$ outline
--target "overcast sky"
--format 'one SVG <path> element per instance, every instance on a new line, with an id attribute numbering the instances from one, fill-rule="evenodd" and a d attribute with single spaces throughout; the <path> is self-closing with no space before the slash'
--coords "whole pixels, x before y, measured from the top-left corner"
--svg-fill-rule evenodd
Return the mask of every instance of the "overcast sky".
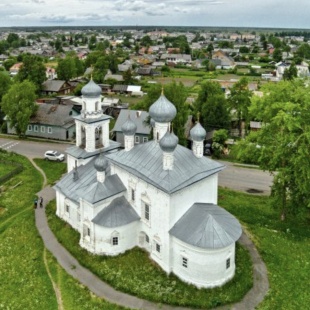
<path id="1" fill-rule="evenodd" d="M 145 25 L 164 26 L 221 26 L 244 27 L 303 28 L 310 29 L 310 0 L 164 0 L 65 0 L 0 0 L 0 27 L 17 26 L 47 26 L 96 25 L 100 26 L 111 25 L 136 25 L 141 26 Z"/>

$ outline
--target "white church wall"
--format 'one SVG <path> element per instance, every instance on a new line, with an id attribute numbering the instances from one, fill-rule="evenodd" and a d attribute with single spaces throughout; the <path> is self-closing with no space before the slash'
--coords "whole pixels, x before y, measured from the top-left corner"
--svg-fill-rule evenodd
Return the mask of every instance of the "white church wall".
<path id="1" fill-rule="evenodd" d="M 194 203 L 210 203 L 217 204 L 218 186 L 218 178 L 216 174 L 193 184 L 183 189 L 172 194 L 171 198 L 170 219 L 170 227 L 171 229 L 174 225 L 186 212 Z"/>
<path id="2" fill-rule="evenodd" d="M 235 270 L 235 243 L 234 243 L 227 247 L 220 249 L 204 249 L 192 246 L 185 243 L 174 237 L 172 237 L 171 246 L 172 244 L 172 272 L 184 281 L 195 285 L 198 287 L 204 287 L 209 288 L 222 285 L 228 281 L 234 276 Z M 229 266 L 227 269 L 228 263 L 229 259 Z"/>
<path id="3" fill-rule="evenodd" d="M 74 202 L 66 198 L 64 195 L 57 191 L 56 194 L 56 202 L 57 204 L 56 215 L 71 225 L 74 229 L 79 230 L 80 230 L 80 210 L 78 205 Z"/>
<path id="4" fill-rule="evenodd" d="M 123 226 L 112 228 L 108 228 L 104 227 L 91 223 L 90 228 L 90 234 L 89 238 L 86 236 L 81 236 L 80 245 L 92 253 L 100 255 L 105 255 L 114 256 L 124 252 L 136 246 L 137 242 L 137 233 L 139 225 L 139 221 L 137 221 Z M 116 243 L 116 239 L 113 240 L 113 238 L 118 238 Z"/>
<path id="5" fill-rule="evenodd" d="M 169 251 L 170 247 L 169 228 L 169 208 L 170 200 L 169 195 L 159 190 L 153 186 L 140 179 L 121 168 L 112 164 L 111 169 L 112 174 L 116 173 L 120 178 L 127 189 L 128 194 L 127 199 L 132 205 L 141 218 L 141 223 L 140 230 L 149 236 L 149 247 L 151 254 L 151 258 L 157 262 L 166 272 L 170 272 Z M 145 204 L 149 205 L 149 220 L 146 219 L 145 212 Z M 132 189 L 134 192 L 134 201 L 132 198 Z"/>

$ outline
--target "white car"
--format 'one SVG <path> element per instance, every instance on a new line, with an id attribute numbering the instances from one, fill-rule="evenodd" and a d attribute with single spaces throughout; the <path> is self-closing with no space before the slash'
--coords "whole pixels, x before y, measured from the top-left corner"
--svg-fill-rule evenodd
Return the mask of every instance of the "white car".
<path id="1" fill-rule="evenodd" d="M 52 150 L 50 150 L 45 152 L 44 157 L 46 160 L 57 161 L 64 161 L 65 157 L 65 155 L 56 151 Z"/>

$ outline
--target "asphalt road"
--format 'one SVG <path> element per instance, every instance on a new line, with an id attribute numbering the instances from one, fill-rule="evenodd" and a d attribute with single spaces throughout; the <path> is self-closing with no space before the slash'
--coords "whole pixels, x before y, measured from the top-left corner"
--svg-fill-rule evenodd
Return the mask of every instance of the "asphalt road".
<path id="1" fill-rule="evenodd" d="M 255 194 L 263 194 L 268 195 L 270 192 L 270 187 L 273 179 L 268 172 L 264 172 L 260 170 L 251 168 L 240 167 L 228 162 L 220 162 L 227 167 L 219 173 L 219 186 L 230 188 L 234 190 L 245 192 L 251 192 Z M 7 138 L 0 138 L 0 148 L 5 150 L 12 151 L 30 158 L 43 158 L 45 151 L 52 149 L 64 153 L 66 149 L 73 144 L 61 143 L 26 141 Z"/>

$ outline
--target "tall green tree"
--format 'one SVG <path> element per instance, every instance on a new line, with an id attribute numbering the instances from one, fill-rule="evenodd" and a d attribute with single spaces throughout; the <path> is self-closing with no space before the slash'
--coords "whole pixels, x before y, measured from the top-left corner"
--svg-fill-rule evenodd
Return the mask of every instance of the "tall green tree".
<path id="1" fill-rule="evenodd" d="M 67 57 L 63 59 L 61 59 L 58 61 L 57 72 L 58 79 L 68 81 L 74 77 L 78 76 L 77 75 L 77 72 L 76 65 L 75 61 L 73 57 Z"/>
<path id="2" fill-rule="evenodd" d="M 283 74 L 283 79 L 286 80 L 292 80 L 297 77 L 297 72 L 298 74 L 297 68 L 294 62 L 292 62 L 290 66 L 288 67 L 290 68 L 286 68 Z"/>
<path id="3" fill-rule="evenodd" d="M 40 92 L 42 85 L 43 82 L 47 79 L 46 74 L 46 68 L 43 62 L 42 58 L 39 57 L 34 55 L 25 55 L 23 58 L 23 64 L 20 69 L 16 77 L 16 79 L 20 82 L 27 80 L 33 82 L 36 87 L 38 93 Z"/>
<path id="4" fill-rule="evenodd" d="M 251 99 L 252 93 L 249 89 L 248 86 L 248 79 L 243 77 L 237 82 L 232 86 L 230 96 L 229 94 L 228 102 L 231 110 L 234 111 L 235 116 L 237 119 L 238 123 L 239 135 L 242 136 L 242 131 L 243 121 L 245 124 L 245 131 L 247 128 L 247 124 L 249 120 L 249 107 L 251 103 Z"/>
<path id="5" fill-rule="evenodd" d="M 275 173 L 272 188 L 273 205 L 280 210 L 281 217 L 283 220 L 288 213 L 295 214 L 306 211 L 309 212 L 310 204 L 310 151 L 309 147 L 310 141 L 310 89 L 304 85 L 304 82 L 296 79 L 292 81 L 282 81 L 276 84 L 269 83 L 261 87 L 265 95 L 261 98 L 253 96 L 250 111 L 251 115 L 263 123 L 262 129 L 258 131 L 255 137 L 256 141 L 250 141 L 260 146 L 260 155 L 256 154 L 259 165 L 263 169 Z"/>
<path id="6" fill-rule="evenodd" d="M 3 96 L 1 106 L 3 111 L 9 119 L 11 128 L 15 128 L 17 134 L 21 137 L 25 135 L 30 118 L 37 110 L 37 105 L 35 101 L 36 97 L 36 86 L 31 82 L 27 80 L 21 82 L 17 82 L 13 84 L 7 93 Z"/>
<path id="7" fill-rule="evenodd" d="M 225 95 L 218 82 L 210 81 L 206 81 L 201 85 L 201 89 L 199 92 L 197 100 L 194 103 L 194 115 L 200 114 L 200 122 L 204 128 L 208 131 L 214 129 L 229 128 L 230 120 L 230 115 Z"/>
<path id="8" fill-rule="evenodd" d="M 6 94 L 12 83 L 10 76 L 5 72 L 4 71 L 0 71 L 0 102 L 2 101 L 2 97 Z"/>

